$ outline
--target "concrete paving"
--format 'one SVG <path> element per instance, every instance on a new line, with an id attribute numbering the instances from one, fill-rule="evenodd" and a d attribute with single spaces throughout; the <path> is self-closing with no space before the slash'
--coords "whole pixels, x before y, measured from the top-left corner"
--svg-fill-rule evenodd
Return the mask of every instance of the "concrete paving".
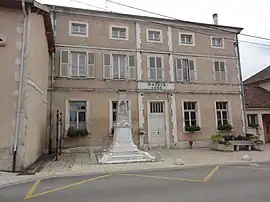
<path id="1" fill-rule="evenodd" d="M 245 202 L 252 202 L 257 201 L 264 202 L 268 202 L 270 195 L 269 191 L 270 181 L 270 163 L 249 163 L 245 165 L 229 165 L 174 169 L 170 169 L 162 171 L 148 171 L 126 172 L 116 174 L 93 175 L 89 175 L 73 177 L 63 177 L 40 180 L 31 183 L 27 183 L 0 189 L 0 202 L 21 202 L 25 200 L 35 202 L 72 202 L 76 201 L 85 202 L 140 202 L 144 201 L 151 202 L 180 202 L 178 201 L 191 202 L 203 201 L 212 202 L 226 202 L 230 201 Z"/>

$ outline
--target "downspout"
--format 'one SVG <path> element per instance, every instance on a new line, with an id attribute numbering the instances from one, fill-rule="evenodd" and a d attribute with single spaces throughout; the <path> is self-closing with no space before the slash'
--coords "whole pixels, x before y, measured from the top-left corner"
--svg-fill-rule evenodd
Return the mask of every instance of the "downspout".
<path id="1" fill-rule="evenodd" d="M 52 109 L 53 92 L 54 90 L 54 80 L 55 62 L 55 52 L 53 52 L 52 55 L 51 66 L 50 87 L 50 97 L 49 114 L 49 139 L 48 150 L 48 154 L 52 154 L 52 114 L 53 116 Z M 51 17 L 53 19 L 51 19 L 53 30 L 53 34 L 55 38 L 55 27 L 56 19 L 55 12 L 55 8 L 53 5 L 53 11 Z"/>
<path id="2" fill-rule="evenodd" d="M 12 172 L 16 172 L 16 161 L 18 146 L 18 139 L 21 133 L 23 128 L 22 124 L 22 120 L 24 111 L 22 104 L 23 104 L 25 83 L 25 73 L 26 75 L 25 66 L 26 43 L 27 37 L 28 15 L 27 14 L 25 6 L 25 0 L 22 0 L 22 9 L 24 16 L 23 36 L 22 41 L 21 57 L 20 66 L 20 75 L 19 88 L 17 104 L 16 117 L 15 134 L 13 148 L 13 153 L 12 168 Z"/>
<path id="3" fill-rule="evenodd" d="M 240 54 L 239 45 L 238 37 L 236 34 L 236 41 L 234 42 L 235 48 L 235 52 L 237 59 L 237 65 L 239 73 L 240 87 L 240 98 L 242 102 L 241 105 L 242 115 L 243 131 L 245 135 L 247 134 L 246 119 L 246 115 L 245 100 L 244 87 L 243 83 L 242 74 L 240 58 Z"/>

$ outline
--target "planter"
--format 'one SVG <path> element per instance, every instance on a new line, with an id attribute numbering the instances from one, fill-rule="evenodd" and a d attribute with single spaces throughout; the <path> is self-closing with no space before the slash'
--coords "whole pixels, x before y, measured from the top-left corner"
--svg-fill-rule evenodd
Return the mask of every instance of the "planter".
<path id="1" fill-rule="evenodd" d="M 264 145 L 262 144 L 254 144 L 252 147 L 253 150 L 259 151 L 263 151 L 264 149 Z"/>
<path id="2" fill-rule="evenodd" d="M 234 146 L 232 145 L 228 145 L 228 146 L 224 144 L 214 143 L 212 143 L 212 149 L 220 151 L 224 151 L 233 152 L 234 150 Z"/>

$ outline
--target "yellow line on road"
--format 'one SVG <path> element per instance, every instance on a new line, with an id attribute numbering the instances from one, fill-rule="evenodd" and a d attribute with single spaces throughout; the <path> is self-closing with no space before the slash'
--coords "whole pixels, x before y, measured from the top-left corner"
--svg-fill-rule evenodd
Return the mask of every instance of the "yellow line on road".
<path id="1" fill-rule="evenodd" d="M 219 168 L 219 166 L 216 166 L 204 179 L 203 181 L 206 182 L 208 181 Z"/>
<path id="2" fill-rule="evenodd" d="M 54 189 L 39 193 L 35 194 L 34 195 L 33 193 L 35 190 L 38 184 L 35 187 L 35 183 L 34 185 L 28 193 L 29 193 L 29 192 L 33 194 L 31 195 L 26 194 L 28 195 L 26 196 L 29 196 L 24 198 L 26 199 L 24 200 L 29 199 L 35 198 L 49 193 L 50 193 L 61 190 L 65 189 L 79 185 L 93 181 L 107 177 L 111 176 L 109 175 L 105 175 L 97 177 L 82 181 L 74 183 L 60 187 Z M 33 191 L 32 190 L 33 187 Z M 31 190 L 32 192 L 30 192 Z"/>
<path id="3" fill-rule="evenodd" d="M 25 197 L 24 200 L 26 200 L 33 196 L 33 194 L 39 184 L 40 184 L 41 180 L 37 180 L 28 192 Z"/>
<path id="4" fill-rule="evenodd" d="M 193 182 L 204 182 L 203 180 L 189 179 L 181 178 L 177 178 L 165 177 L 159 176 L 145 175 L 129 174 L 119 174 L 117 175 L 124 176 L 138 177 L 147 178 L 159 179 L 172 180 L 182 181 Z"/>

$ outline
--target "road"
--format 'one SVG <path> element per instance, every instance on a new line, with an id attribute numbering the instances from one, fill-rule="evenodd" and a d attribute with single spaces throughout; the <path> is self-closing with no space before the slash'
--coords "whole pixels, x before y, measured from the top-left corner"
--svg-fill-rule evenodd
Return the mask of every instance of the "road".
<path id="1" fill-rule="evenodd" d="M 17 185 L 0 189 L 0 202 L 20 202 L 24 201 L 35 202 L 72 202 L 76 201 L 81 202 L 165 202 L 177 202 L 181 201 L 186 202 L 227 202 L 231 201 L 240 202 L 269 202 L 270 198 L 270 164 L 263 164 L 232 165 L 216 167 L 212 166 L 169 170 L 163 171 L 133 172 L 93 176 L 95 175 L 46 179 L 39 181 Z"/>

